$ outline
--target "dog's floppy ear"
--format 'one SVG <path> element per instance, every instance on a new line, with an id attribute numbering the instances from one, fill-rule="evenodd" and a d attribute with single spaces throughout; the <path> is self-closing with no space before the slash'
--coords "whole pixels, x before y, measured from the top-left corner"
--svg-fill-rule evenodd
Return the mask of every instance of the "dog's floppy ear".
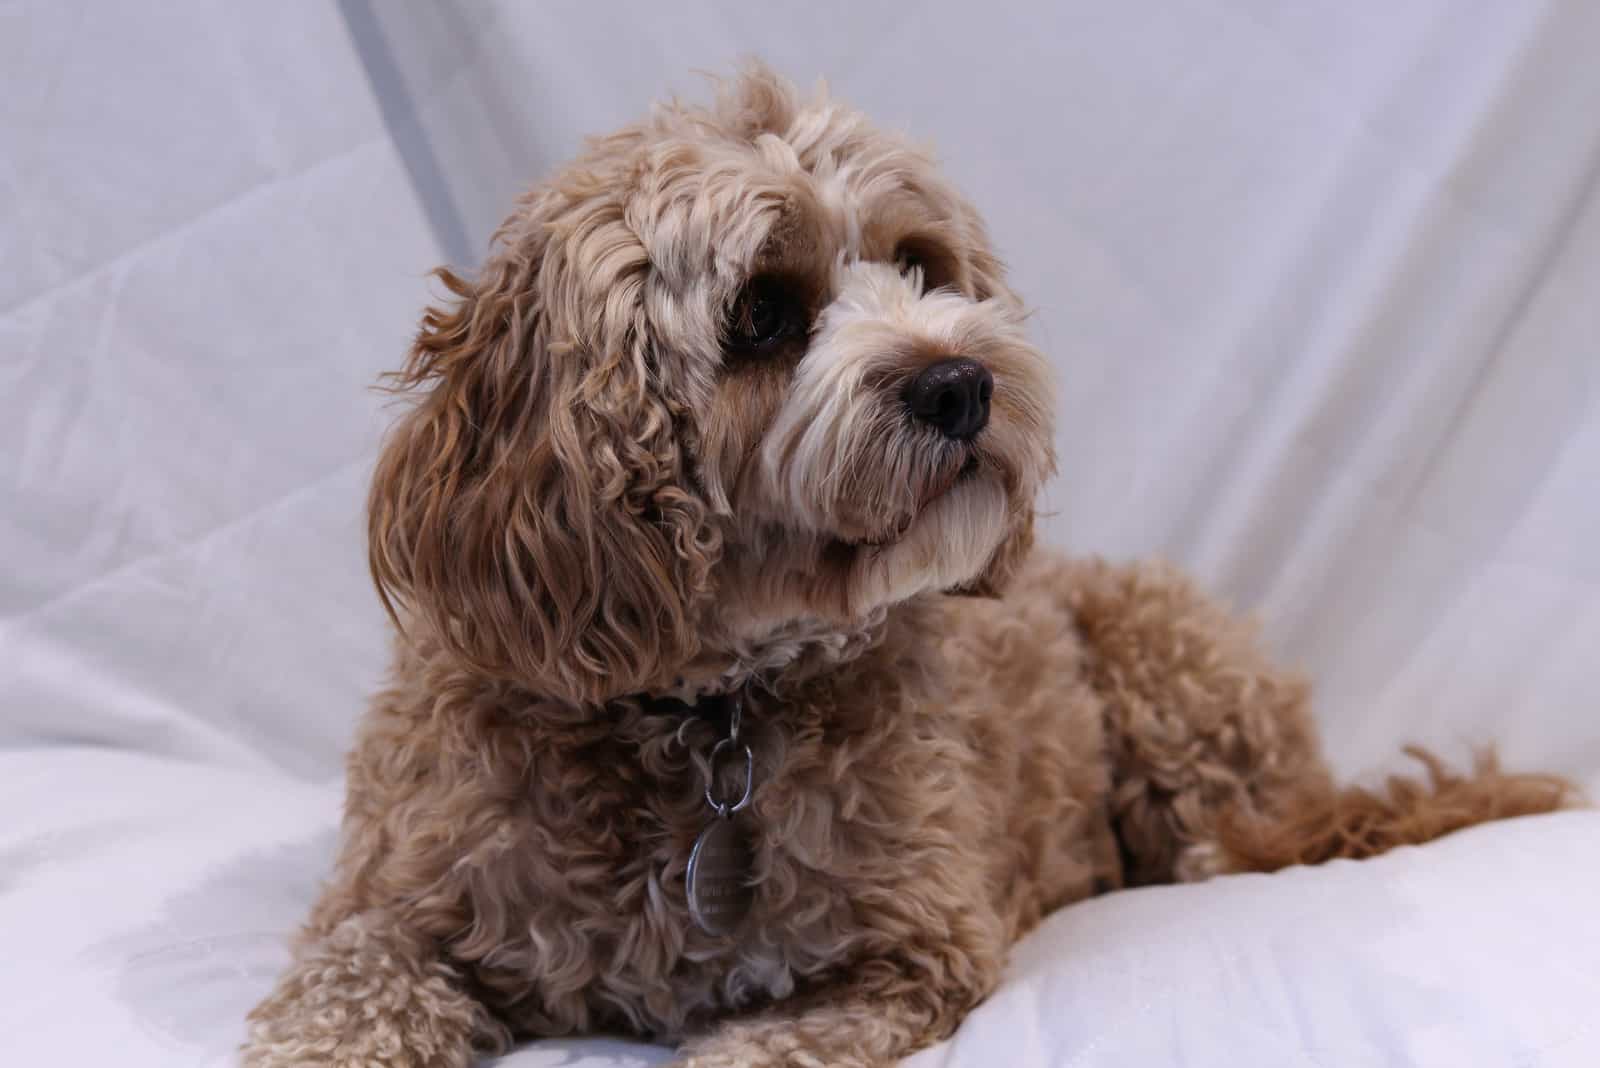
<path id="1" fill-rule="evenodd" d="M 653 373 L 642 295 L 648 260 L 616 207 L 553 194 L 530 197 L 498 237 L 503 247 L 474 282 L 438 272 L 455 301 L 427 312 L 405 367 L 394 377 L 399 388 L 420 392 L 420 401 L 394 428 L 377 465 L 369 500 L 369 559 L 375 582 L 391 614 L 408 631 L 416 626 L 473 667 L 563 700 L 591 703 L 657 683 L 694 653 L 691 619 L 721 544 L 686 476 L 672 409 Z"/>

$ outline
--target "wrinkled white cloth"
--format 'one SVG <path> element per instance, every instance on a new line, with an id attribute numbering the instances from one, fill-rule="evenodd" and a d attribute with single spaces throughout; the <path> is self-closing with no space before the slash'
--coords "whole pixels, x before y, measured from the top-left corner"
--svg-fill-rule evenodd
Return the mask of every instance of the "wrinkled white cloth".
<path id="1" fill-rule="evenodd" d="M 1073 551 L 1172 556 L 1266 624 L 1269 642 L 1314 677 L 1331 755 L 1347 773 L 1389 767 L 1399 742 L 1500 742 L 1510 762 L 1565 771 L 1600 788 L 1600 162 L 1600 7 L 1583 0 L 1354 6 L 1330 0 L 1174 0 L 1161 4 L 862 5 L 823 0 L 786 10 L 706 3 L 607 10 L 584 4 L 88 5 L 28 0 L 0 7 L 0 803 L 0 1064 L 225 1064 L 245 1007 L 265 990 L 330 849 L 341 750 L 385 663 L 385 623 L 365 577 L 361 502 L 386 412 L 371 383 L 400 360 L 439 261 L 473 262 L 514 190 L 670 88 L 703 93 L 689 72 L 754 52 L 934 145 L 984 211 L 1058 370 L 1060 476 L 1050 489 L 1044 537 Z M 1600 1036 L 1577 1008 L 1595 1003 L 1600 837 L 1593 817 L 1577 814 L 1488 828 L 1370 864 L 1130 894 L 1069 909 L 1027 943 L 1003 989 L 925 1064 L 1600 1064 Z M 510 1063 L 628 1062 L 649 1050 L 541 1045 Z"/>
<path id="2" fill-rule="evenodd" d="M 1600 929 L 1600 812 L 1577 812 L 1492 824 L 1374 860 L 1114 894 L 1062 910 L 1017 948 L 1002 988 L 949 1041 L 910 1060 L 914 1068 L 984 1068 L 991 1065 L 1349 1066 L 1592 1066 L 1600 1055 Z M 304 914 L 334 851 L 339 788 L 159 757 L 86 749 L 0 752 L 0 811 L 29 816 L 0 822 L 0 1051 L 6 1064 L 117 1065 L 132 1068 L 209 1068 L 231 1064 L 245 1014 L 287 962 L 285 938 Z M 667 1051 L 628 1042 L 538 1042 L 507 1057 L 506 1068 L 603 1068 L 661 1062 Z"/>

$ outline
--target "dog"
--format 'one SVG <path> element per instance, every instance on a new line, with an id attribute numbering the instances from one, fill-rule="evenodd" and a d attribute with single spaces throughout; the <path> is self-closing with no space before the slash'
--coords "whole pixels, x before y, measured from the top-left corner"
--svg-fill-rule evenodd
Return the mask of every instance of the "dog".
<path id="1" fill-rule="evenodd" d="M 473 281 L 440 271 L 449 298 L 428 313 L 394 388 L 416 398 L 385 441 L 369 495 L 370 568 L 397 630 L 393 678 L 368 711 L 349 761 L 341 855 L 278 987 L 252 1014 L 245 1065 L 459 1068 L 522 1037 L 612 1031 L 680 1044 L 680 1065 L 877 1068 L 944 1037 L 996 987 L 1008 947 L 1055 908 L 1109 889 L 1377 853 L 1490 818 L 1547 811 L 1573 800 L 1557 777 L 1503 774 L 1489 759 L 1464 776 L 1429 761 L 1429 782 L 1395 779 L 1382 791 L 1337 788 L 1320 755 L 1304 682 L 1267 659 L 1250 631 L 1168 567 L 1067 559 L 1033 547 L 1034 498 L 1054 469 L 1051 376 L 978 215 L 922 152 L 825 96 L 803 97 L 768 69 L 751 67 L 703 107 L 674 104 L 607 138 L 520 200 Z"/>

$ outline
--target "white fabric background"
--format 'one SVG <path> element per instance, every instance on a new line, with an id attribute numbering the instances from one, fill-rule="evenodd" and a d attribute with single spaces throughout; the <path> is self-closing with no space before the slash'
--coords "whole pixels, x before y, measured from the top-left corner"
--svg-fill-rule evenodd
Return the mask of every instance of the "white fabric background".
<path id="1" fill-rule="evenodd" d="M 1073 551 L 1174 557 L 1268 623 L 1272 642 L 1319 681 L 1333 757 L 1351 772 L 1384 765 L 1402 736 L 1445 746 L 1495 738 L 1514 760 L 1600 772 L 1600 685 L 1589 670 L 1600 636 L 1600 195 L 1600 6 L 1576 2 L 1350 4 L 1341 0 L 1177 0 L 1127 3 L 870 5 L 837 0 L 777 8 L 736 3 L 640 6 L 607 13 L 584 3 L 447 7 L 431 22 L 388 7 L 379 33 L 404 75 L 409 116 L 438 166 L 426 203 L 451 256 L 471 262 L 521 186 L 574 152 L 583 136 L 631 120 L 666 88 L 705 92 L 690 70 L 724 71 L 757 52 L 805 85 L 825 73 L 836 94 L 933 146 L 984 211 L 1060 373 L 1060 476 L 1051 491 L 1048 537 Z"/>
<path id="2" fill-rule="evenodd" d="M 1600 68 L 1600 7 L 1585 0 L 1373 3 L 1237 0 L 1001 5 L 534 4 L 139 5 L 0 0 L 0 1006 L 0 1058 L 7 1063 L 222 1063 L 238 1015 L 278 965 L 279 941 L 323 864 L 341 751 L 385 659 L 383 622 L 365 577 L 359 509 L 385 412 L 367 385 L 400 359 L 438 261 L 472 264 L 514 191 L 669 88 L 704 93 L 691 68 L 721 71 L 754 52 L 932 143 L 987 214 L 1061 380 L 1060 476 L 1049 492 L 1048 540 L 1075 551 L 1174 557 L 1266 624 L 1271 643 L 1314 676 L 1331 755 L 1349 773 L 1389 767 L 1398 742 L 1499 742 L 1510 760 L 1600 782 Z M 1014 1063 L 1155 1063 L 1163 1055 L 1106 1036 L 1150 1037 L 1181 1064 L 1209 1064 L 1230 1037 L 1205 1021 L 1216 1004 L 1218 966 L 1278 959 L 1287 1015 L 1266 1014 L 1249 1058 L 1302 1063 L 1448 1063 L 1452 1034 L 1529 1063 L 1594 1063 L 1600 1039 L 1530 992 L 1553 977 L 1586 996 L 1596 989 L 1596 823 L 1572 817 L 1481 832 L 1379 865 L 1115 899 L 1067 914 L 1030 945 L 1014 992 L 929 1063 L 988 1064 L 1001 1048 Z M 1351 1003 L 1348 992 L 1451 945 L 1460 921 L 1501 933 L 1482 980 L 1448 989 L 1449 967 L 1419 980 L 1457 1028 Z M 1308 965 L 1393 905 L 1360 890 L 1402 879 L 1448 896 L 1447 918 L 1400 927 L 1391 946 L 1327 970 Z M 1100 976 L 1132 973 L 1164 1029 L 1108 1032 Z M 1148 923 L 1169 905 L 1217 920 L 1222 956 Z M 1327 1040 L 1343 1012 L 1374 1027 L 1374 1046 Z M 1086 930 L 1104 932 L 1093 968 L 1072 970 Z M 1318 937 L 1291 921 L 1349 905 Z M 130 985 L 171 990 L 164 1004 L 128 996 Z M 1153 960 L 1192 980 L 1161 987 Z M 1165 1016 L 1173 989 L 1203 998 Z"/>

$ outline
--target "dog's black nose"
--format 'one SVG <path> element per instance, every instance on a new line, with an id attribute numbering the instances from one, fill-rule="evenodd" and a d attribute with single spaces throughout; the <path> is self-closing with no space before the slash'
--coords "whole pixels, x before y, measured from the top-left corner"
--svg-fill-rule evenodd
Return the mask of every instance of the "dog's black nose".
<path id="1" fill-rule="evenodd" d="M 949 358 L 929 365 L 912 380 L 907 388 L 905 399 L 913 415 L 940 430 L 945 436 L 959 440 L 969 440 L 985 427 L 988 421 L 993 390 L 993 376 L 983 365 L 971 358 Z"/>

